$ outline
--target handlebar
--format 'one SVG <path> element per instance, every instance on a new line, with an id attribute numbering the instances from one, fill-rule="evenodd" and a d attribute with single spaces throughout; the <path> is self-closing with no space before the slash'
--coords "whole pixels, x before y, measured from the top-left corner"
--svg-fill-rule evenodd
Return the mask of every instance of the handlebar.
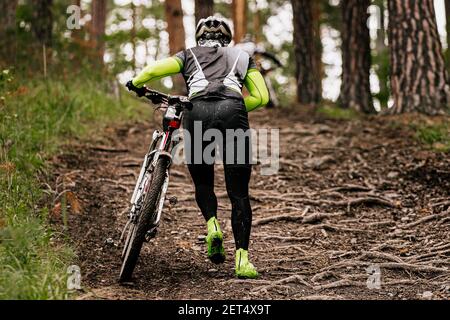
<path id="1" fill-rule="evenodd" d="M 163 103 L 168 104 L 170 99 L 170 96 L 167 94 L 162 93 L 155 90 L 150 89 L 143 86 L 144 92 L 143 96 L 154 103 L 157 104 Z"/>
<path id="2" fill-rule="evenodd" d="M 182 96 L 177 96 L 165 94 L 152 89 L 146 87 L 138 88 L 133 85 L 130 80 L 126 86 L 129 90 L 134 92 L 140 97 L 144 97 L 151 101 L 152 103 L 157 104 L 164 104 L 170 106 L 180 106 L 189 110 L 191 110 L 193 106 L 188 97 Z"/>

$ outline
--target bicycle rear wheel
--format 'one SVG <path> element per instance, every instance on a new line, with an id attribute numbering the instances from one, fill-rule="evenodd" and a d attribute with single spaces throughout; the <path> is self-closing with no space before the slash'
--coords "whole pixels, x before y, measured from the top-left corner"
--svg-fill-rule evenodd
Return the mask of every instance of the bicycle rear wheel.
<path id="1" fill-rule="evenodd" d="M 150 228 L 155 217 L 160 196 L 165 179 L 169 160 L 164 157 L 158 158 L 158 160 L 153 173 L 149 189 L 145 196 L 142 209 L 139 215 L 138 220 L 135 226 L 131 228 L 130 232 L 131 232 L 130 238 L 126 243 L 128 246 L 125 251 L 119 278 L 119 282 L 125 282 L 130 280 L 138 260 L 142 246 L 145 240 L 146 233 Z"/>

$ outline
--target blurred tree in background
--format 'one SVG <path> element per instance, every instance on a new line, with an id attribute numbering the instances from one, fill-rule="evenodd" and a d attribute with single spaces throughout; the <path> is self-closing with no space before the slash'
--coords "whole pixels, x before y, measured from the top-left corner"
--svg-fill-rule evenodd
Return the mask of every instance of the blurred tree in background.
<path id="1" fill-rule="evenodd" d="M 373 113 L 375 110 L 372 104 L 372 98 L 370 84 L 371 52 L 370 45 L 370 36 L 367 24 L 369 16 L 367 12 L 370 4 L 370 0 L 342 0 L 343 27 L 342 34 L 342 48 L 343 64 L 342 83 L 340 95 L 340 104 L 344 107 L 348 107 L 364 113 Z"/>
<path id="2" fill-rule="evenodd" d="M 248 20 L 247 11 L 247 0 L 232 0 L 232 15 L 234 27 L 234 39 L 235 43 L 241 42 L 244 38 L 247 32 L 247 24 Z"/>
<path id="3" fill-rule="evenodd" d="M 294 35 L 295 55 L 297 75 L 297 94 L 298 102 L 305 104 L 317 104 L 321 99 L 320 69 L 318 65 L 316 39 L 319 35 L 315 33 L 313 9 L 312 1 L 307 0 L 292 0 L 294 23 Z"/>
<path id="4" fill-rule="evenodd" d="M 2 45 L 0 49 L 0 66 L 28 76 L 50 75 L 69 78 L 77 75 L 113 80 L 118 79 L 123 83 L 150 62 L 173 54 L 189 45 L 193 45 L 195 24 L 201 17 L 217 14 L 233 22 L 235 40 L 241 40 L 248 33 L 252 35 L 255 42 L 277 56 L 285 66 L 268 75 L 284 105 L 290 104 L 296 95 L 298 102 L 305 104 L 319 104 L 323 96 L 334 101 L 339 97 L 342 106 L 355 108 L 364 112 L 373 112 L 371 98 L 379 108 L 386 109 L 389 103 L 399 105 L 398 89 L 391 92 L 391 79 L 407 79 L 409 70 L 403 70 L 405 60 L 394 59 L 400 51 L 397 47 L 399 36 L 413 39 L 411 35 L 395 32 L 396 28 L 390 28 L 390 38 L 386 34 L 388 2 L 393 20 L 411 19 L 412 15 L 418 15 L 421 22 L 431 18 L 433 23 L 425 30 L 433 40 L 434 45 L 430 47 L 430 61 L 436 61 L 435 74 L 442 78 L 439 61 L 443 49 L 436 32 L 434 9 L 428 0 L 423 7 L 416 5 L 405 13 L 394 9 L 393 1 L 379 0 L 353 2 L 341 0 L 320 0 L 316 1 L 296 0 L 215 0 L 41 0 L 1 1 L 0 8 L 0 28 Z M 66 24 L 69 16 L 67 9 L 69 5 L 76 5 L 81 7 L 80 29 L 69 29 Z M 372 18 L 376 15 L 377 27 L 371 26 L 370 35 L 364 25 L 368 15 L 364 8 L 368 7 Z M 171 88 L 171 81 L 166 79 L 152 85 Z M 448 18 L 449 0 L 445 0 Z M 398 112 L 408 109 L 397 107 Z M 419 111 L 428 112 L 425 107 Z M 448 57 L 450 49 L 444 53 Z"/>
<path id="5" fill-rule="evenodd" d="M 103 59 L 105 52 L 105 33 L 106 27 L 107 5 L 107 0 L 97 0 L 91 2 L 92 21 L 90 26 L 92 47 L 94 50 L 94 64 L 103 65 Z"/>
<path id="6" fill-rule="evenodd" d="M 180 51 L 184 50 L 186 45 L 184 24 L 183 23 L 183 18 L 184 16 L 182 7 L 181 0 L 166 0 L 165 3 L 167 27 L 167 31 L 169 34 L 169 54 L 174 55 Z M 186 94 L 186 91 L 183 78 L 180 74 L 173 77 L 174 79 L 174 89 L 175 93 L 182 94 Z"/>
<path id="7" fill-rule="evenodd" d="M 15 63 L 16 45 L 16 14 L 18 2 L 17 0 L 11 1 L 0 1 L 0 34 L 2 37 L 2 48 L 0 51 L 1 56 L 1 60 L 4 60 L 10 63 Z"/>
<path id="8" fill-rule="evenodd" d="M 32 14 L 31 29 L 38 43 L 46 46 L 51 48 L 53 33 L 53 11 L 52 13 L 53 0 L 31 0 Z"/>
<path id="9" fill-rule="evenodd" d="M 387 108 L 390 96 L 389 81 L 390 64 L 389 59 L 389 52 L 387 44 L 386 24 L 387 16 L 387 0 L 374 0 L 372 2 L 375 9 L 376 17 L 378 19 L 376 27 L 377 27 L 376 40 L 374 48 L 372 51 L 372 66 L 378 78 L 379 84 L 379 91 L 373 95 L 376 98 L 380 104 L 380 107 L 384 109 Z"/>
<path id="10" fill-rule="evenodd" d="M 197 24 L 200 19 L 209 17 L 210 16 L 214 15 L 214 0 L 195 0 L 195 23 Z"/>
<path id="11" fill-rule="evenodd" d="M 447 69 L 449 69 L 450 63 L 450 23 L 447 22 L 450 21 L 450 0 L 445 0 L 444 4 L 445 4 L 446 21 L 447 21 L 446 27 L 447 39 L 447 48 L 445 56 L 446 57 Z"/>

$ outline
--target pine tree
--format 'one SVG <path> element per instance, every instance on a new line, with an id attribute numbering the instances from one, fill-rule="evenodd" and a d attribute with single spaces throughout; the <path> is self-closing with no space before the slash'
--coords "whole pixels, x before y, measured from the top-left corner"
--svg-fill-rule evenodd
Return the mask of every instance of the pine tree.
<path id="1" fill-rule="evenodd" d="M 0 1 L 0 63 L 4 63 L 6 64 L 13 63 L 15 58 L 16 46 L 15 32 L 16 30 L 16 11 L 18 3 L 18 0 L 14 0 L 12 1 Z"/>
<path id="2" fill-rule="evenodd" d="M 180 51 L 185 49 L 185 31 L 183 23 L 183 12 L 182 7 L 181 0 L 165 0 L 165 9 L 167 25 L 167 31 L 169 34 L 169 46 L 170 54 L 173 55 Z M 178 93 L 185 94 L 185 89 L 184 82 L 183 78 L 179 75 L 174 77 L 174 90 Z"/>
<path id="3" fill-rule="evenodd" d="M 292 0 L 293 13 L 294 35 L 295 58 L 296 64 L 297 94 L 298 103 L 307 104 L 317 104 L 321 99 L 321 84 L 320 69 L 317 63 L 316 40 L 314 34 L 314 21 L 311 1 L 307 0 Z"/>
<path id="4" fill-rule="evenodd" d="M 52 10 L 53 0 L 31 0 L 33 16 L 31 27 L 34 35 L 40 44 L 51 47 L 53 34 L 53 15 Z"/>
<path id="5" fill-rule="evenodd" d="M 351 108 L 364 113 L 372 113 L 375 111 L 373 107 L 370 86 L 370 76 L 371 60 L 370 37 L 369 30 L 367 26 L 367 22 L 369 17 L 367 10 L 370 4 L 370 0 L 344 0 L 341 2 L 343 19 L 342 42 L 343 70 L 342 77 L 342 82 L 340 98 L 340 102 L 343 107 Z"/>
<path id="6" fill-rule="evenodd" d="M 105 50 L 105 44 L 104 40 L 106 24 L 107 6 L 107 0 L 96 0 L 92 1 L 91 8 L 92 15 L 91 32 L 91 38 L 93 49 L 94 49 L 95 63 L 98 63 L 99 65 L 103 65 L 103 58 Z"/>
<path id="7" fill-rule="evenodd" d="M 432 115 L 448 112 L 450 99 L 450 89 L 448 83 L 448 77 L 438 31 L 433 0 L 388 0 L 389 18 L 389 35 L 391 58 L 391 83 L 394 105 L 392 109 L 392 113 L 419 112 Z"/>
<path id="8" fill-rule="evenodd" d="M 206 18 L 213 15 L 214 13 L 214 1 L 212 0 L 195 0 L 195 16 L 196 24 L 198 23 L 200 19 L 205 18 Z"/>
<path id="9" fill-rule="evenodd" d="M 247 4 L 245 0 L 233 0 L 232 5 L 232 13 L 234 28 L 234 42 L 238 43 L 243 40 L 247 32 Z"/>

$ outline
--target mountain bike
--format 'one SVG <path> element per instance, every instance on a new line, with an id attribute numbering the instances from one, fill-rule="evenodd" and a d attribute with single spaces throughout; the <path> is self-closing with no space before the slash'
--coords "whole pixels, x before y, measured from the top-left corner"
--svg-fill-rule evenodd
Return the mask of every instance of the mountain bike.
<path id="1" fill-rule="evenodd" d="M 152 137 L 152 141 L 144 159 L 131 200 L 131 208 L 128 215 L 128 220 L 121 234 L 120 241 L 123 245 L 122 256 L 122 264 L 118 281 L 123 282 L 129 281 L 137 263 L 142 246 L 155 236 L 159 225 L 169 182 L 169 171 L 172 161 L 171 151 L 176 143 L 171 139 L 174 131 L 180 128 L 185 109 L 192 110 L 192 104 L 187 97 L 168 95 L 146 88 L 143 94 L 138 94 L 153 102 L 160 109 L 165 109 L 163 120 L 163 131 L 155 130 Z"/>

